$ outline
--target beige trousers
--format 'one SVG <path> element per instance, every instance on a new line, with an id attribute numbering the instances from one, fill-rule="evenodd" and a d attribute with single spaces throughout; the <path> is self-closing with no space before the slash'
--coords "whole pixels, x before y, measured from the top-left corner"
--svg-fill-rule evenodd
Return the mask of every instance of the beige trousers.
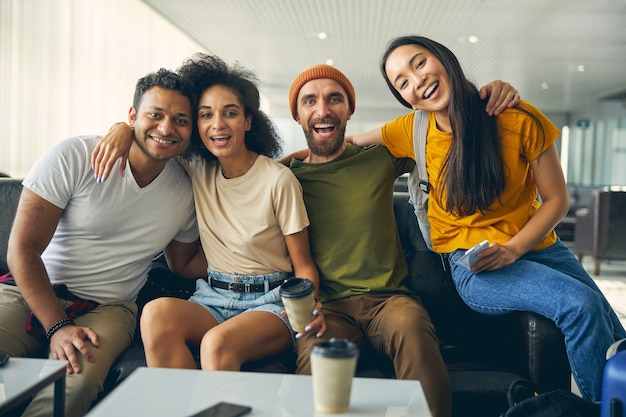
<path id="1" fill-rule="evenodd" d="M 346 338 L 359 346 L 363 346 L 363 338 L 367 338 L 375 350 L 392 361 L 397 379 L 420 380 L 433 417 L 449 417 L 451 413 L 451 395 L 449 378 L 440 350 L 434 327 L 426 311 L 420 302 L 406 295 L 383 294 L 367 294 L 325 303 L 322 309 L 327 327 L 326 333 L 319 339 L 313 334 L 297 340 L 297 373 L 310 374 L 310 364 L 309 353 L 312 346 L 320 341 L 332 338 Z"/>
<path id="2" fill-rule="evenodd" d="M 74 374 L 66 376 L 65 416 L 70 417 L 83 416 L 102 390 L 105 379 L 114 361 L 132 341 L 137 323 L 137 308 L 135 303 L 125 302 L 103 304 L 74 320 L 77 325 L 91 328 L 98 334 L 100 344 L 99 348 L 89 347 L 96 360 L 92 364 L 79 355 L 82 370 L 80 374 Z M 30 309 L 16 286 L 0 284 L 0 352 L 19 357 L 39 357 L 49 354 L 47 339 L 33 337 L 25 331 Z M 23 416 L 51 416 L 53 409 L 53 384 L 34 397 Z M 62 304 L 67 308 L 72 302 L 61 299 Z"/>

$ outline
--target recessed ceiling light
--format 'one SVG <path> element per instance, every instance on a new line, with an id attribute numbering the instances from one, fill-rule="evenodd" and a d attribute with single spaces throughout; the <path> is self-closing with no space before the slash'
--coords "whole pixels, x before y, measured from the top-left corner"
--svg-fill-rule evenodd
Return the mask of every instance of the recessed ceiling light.
<path id="1" fill-rule="evenodd" d="M 323 40 L 327 38 L 327 33 L 323 32 L 319 32 L 318 35 L 317 35 L 320 40 Z"/>
<path id="2" fill-rule="evenodd" d="M 569 70 L 573 72 L 585 72 L 587 68 L 586 67 L 586 66 L 582 64 L 577 64 L 579 65 L 571 65 L 569 66 Z"/>
<path id="3" fill-rule="evenodd" d="M 473 35 L 468 37 L 468 41 L 471 43 L 477 43 L 478 41 L 478 37 Z"/>
<path id="4" fill-rule="evenodd" d="M 326 62 L 327 65 L 332 66 L 334 65 L 334 60 L 332 59 L 327 59 Z"/>
<path id="5" fill-rule="evenodd" d="M 549 88 L 549 84 L 547 82 L 543 82 L 541 85 L 541 88 L 545 90 L 547 90 Z"/>

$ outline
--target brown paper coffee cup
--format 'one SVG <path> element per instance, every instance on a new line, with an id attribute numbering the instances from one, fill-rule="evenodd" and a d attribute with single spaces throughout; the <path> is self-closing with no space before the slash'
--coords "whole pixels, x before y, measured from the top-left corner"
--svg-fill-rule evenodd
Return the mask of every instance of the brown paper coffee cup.
<path id="1" fill-rule="evenodd" d="M 293 278 L 282 284 L 279 293 L 285 308 L 290 325 L 295 332 L 300 332 L 304 331 L 305 326 L 315 318 L 312 313 L 315 306 L 314 285 L 310 280 L 303 278 Z"/>
<path id="2" fill-rule="evenodd" d="M 311 350 L 310 354 L 315 410 L 326 413 L 344 413 L 349 409 L 352 381 L 355 373 L 358 355 L 358 349 L 355 344 L 345 339 L 330 339 L 329 341 L 316 344 Z"/>

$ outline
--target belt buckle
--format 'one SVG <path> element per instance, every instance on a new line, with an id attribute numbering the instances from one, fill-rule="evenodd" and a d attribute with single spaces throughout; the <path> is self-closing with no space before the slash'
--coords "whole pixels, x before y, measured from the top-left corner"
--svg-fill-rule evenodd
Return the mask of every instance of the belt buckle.
<path id="1" fill-rule="evenodd" d="M 241 285 L 242 279 L 240 278 L 236 278 L 235 277 L 234 282 L 230 282 L 228 285 L 228 290 L 234 292 L 240 292 L 235 289 L 236 287 L 236 285 Z"/>
<path id="2" fill-rule="evenodd" d="M 251 284 L 249 283 L 245 283 L 244 286 L 244 292 L 249 293 L 251 292 Z"/>

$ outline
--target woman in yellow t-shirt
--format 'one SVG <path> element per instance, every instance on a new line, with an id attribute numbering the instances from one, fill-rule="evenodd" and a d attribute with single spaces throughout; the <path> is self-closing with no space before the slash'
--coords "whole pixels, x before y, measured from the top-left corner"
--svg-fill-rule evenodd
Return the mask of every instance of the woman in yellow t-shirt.
<path id="1" fill-rule="evenodd" d="M 602 376 L 607 349 L 626 337 L 626 333 L 608 302 L 573 254 L 556 236 L 554 228 L 567 212 L 569 204 L 567 189 L 554 142 L 560 132 L 536 107 L 522 101 L 493 118 L 484 111 L 484 102 L 475 86 L 466 78 L 455 55 L 443 45 L 421 36 L 405 36 L 391 41 L 381 60 L 381 71 L 392 93 L 405 107 L 427 112 L 426 163 L 429 181 L 428 219 L 433 250 L 448 256 L 455 285 L 463 300 L 474 310 L 484 314 L 497 315 L 517 311 L 531 311 L 552 319 L 563 333 L 574 378 L 584 398 L 594 402 L 600 402 Z M 395 157 L 414 157 L 413 130 L 414 112 L 400 117 L 368 133 L 352 136 L 350 140 L 359 145 L 378 143 L 386 145 Z M 490 243 L 472 266 L 464 266 L 462 258 L 466 251 L 486 239 Z"/>

